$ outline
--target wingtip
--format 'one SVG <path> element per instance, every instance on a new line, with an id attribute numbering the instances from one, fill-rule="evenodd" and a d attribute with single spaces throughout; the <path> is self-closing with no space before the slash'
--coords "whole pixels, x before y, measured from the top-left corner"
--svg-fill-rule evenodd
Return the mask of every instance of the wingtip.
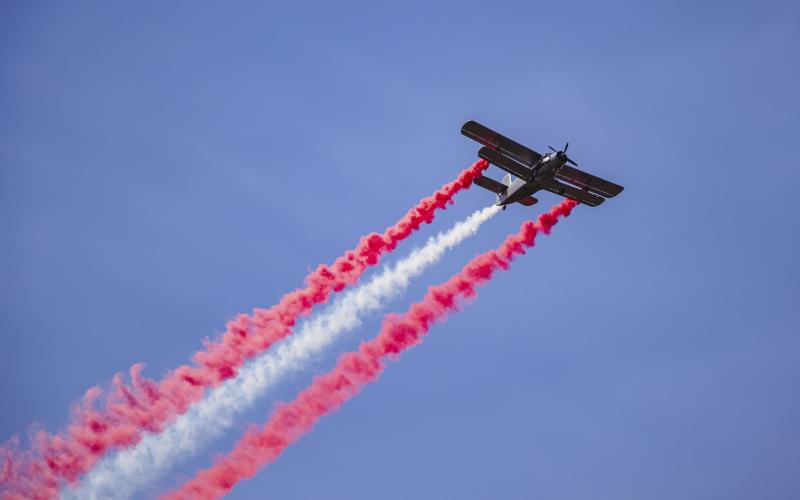
<path id="1" fill-rule="evenodd" d="M 476 123 L 474 120 L 468 120 L 462 125 L 461 129 L 461 133 L 465 135 L 469 128 L 473 128 Z"/>

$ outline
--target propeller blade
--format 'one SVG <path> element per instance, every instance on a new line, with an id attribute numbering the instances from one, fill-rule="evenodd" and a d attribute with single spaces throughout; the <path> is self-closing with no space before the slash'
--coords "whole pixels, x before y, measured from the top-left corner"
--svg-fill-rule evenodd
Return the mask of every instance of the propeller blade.
<path id="1" fill-rule="evenodd" d="M 552 151 L 557 152 L 557 150 L 551 146 L 548 146 Z"/>
<path id="2" fill-rule="evenodd" d="M 563 151 L 565 152 L 563 153 L 566 153 L 568 149 L 569 143 L 568 141 L 565 146 Z"/>
<path id="3" fill-rule="evenodd" d="M 568 158 L 567 159 L 566 161 L 577 167 L 578 166 L 580 166 L 577 163 L 572 160 Z"/>

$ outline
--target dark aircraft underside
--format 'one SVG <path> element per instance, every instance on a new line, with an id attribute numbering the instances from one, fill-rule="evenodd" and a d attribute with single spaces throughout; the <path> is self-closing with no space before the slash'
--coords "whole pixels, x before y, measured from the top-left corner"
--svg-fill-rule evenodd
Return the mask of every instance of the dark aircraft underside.
<path id="1" fill-rule="evenodd" d="M 622 191 L 623 187 L 614 183 L 587 173 L 566 164 L 567 162 L 578 165 L 566 156 L 567 145 L 562 152 L 551 148 L 556 154 L 542 155 L 474 121 L 468 121 L 461 129 L 462 134 L 484 145 L 479 151 L 478 156 L 518 178 L 512 182 L 506 178 L 504 183 L 483 176 L 475 180 L 475 184 L 498 195 L 498 205 L 506 205 L 517 202 L 527 206 L 535 204 L 538 200 L 531 195 L 540 190 L 545 190 L 592 207 L 600 205 L 607 198 L 614 197 Z"/>

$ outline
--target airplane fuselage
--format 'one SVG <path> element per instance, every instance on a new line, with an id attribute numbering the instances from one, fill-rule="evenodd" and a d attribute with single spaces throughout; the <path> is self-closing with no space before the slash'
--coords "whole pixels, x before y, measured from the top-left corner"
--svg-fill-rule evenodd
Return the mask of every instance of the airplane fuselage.
<path id="1" fill-rule="evenodd" d="M 498 195 L 498 199 L 495 205 L 502 206 L 515 203 L 535 193 L 543 188 L 541 181 L 547 181 L 551 180 L 565 162 L 562 158 L 555 154 L 550 154 L 542 157 L 531 170 L 530 180 L 519 178 L 514 179 L 505 192 Z"/>

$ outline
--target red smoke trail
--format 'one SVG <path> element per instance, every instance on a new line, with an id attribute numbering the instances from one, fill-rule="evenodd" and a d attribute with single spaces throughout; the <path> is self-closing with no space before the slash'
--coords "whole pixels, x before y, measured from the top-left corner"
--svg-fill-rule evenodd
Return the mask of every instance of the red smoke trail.
<path id="1" fill-rule="evenodd" d="M 120 373 L 113 378 L 113 390 L 105 397 L 105 408 L 99 411 L 97 402 L 103 397 L 101 389 L 95 386 L 87 391 L 81 403 L 73 409 L 73 421 L 65 433 L 54 435 L 41 432 L 36 435 L 34 452 L 17 451 L 13 440 L 0 447 L 0 484 L 27 498 L 53 498 L 64 481 L 74 481 L 109 450 L 138 443 L 143 431 L 159 432 L 165 423 L 202 397 L 204 390 L 236 375 L 238 369 L 246 360 L 263 351 L 289 334 L 298 317 L 309 314 L 313 306 L 327 301 L 330 294 L 356 282 L 366 269 L 377 264 L 383 254 L 391 251 L 424 223 L 432 222 L 436 210 L 446 208 L 458 192 L 467 188 L 489 165 L 483 159 L 461 172 L 456 180 L 445 185 L 431 196 L 423 199 L 400 220 L 381 234 L 373 233 L 363 237 L 356 248 L 340 257 L 330 266 L 321 265 L 305 278 L 306 287 L 289 293 L 270 309 L 255 309 L 252 315 L 241 314 L 228 323 L 226 330 L 218 341 L 205 341 L 205 349 L 194 354 L 194 366 L 184 365 L 171 372 L 160 383 L 141 376 L 142 365 L 134 365 L 130 370 L 131 383 L 127 384 Z"/>
<path id="2" fill-rule="evenodd" d="M 489 251 L 474 258 L 457 274 L 443 284 L 430 288 L 424 299 L 412 305 L 405 314 L 387 316 L 377 337 L 361 345 L 359 350 L 342 356 L 333 370 L 317 378 L 291 402 L 278 407 L 263 427 L 249 430 L 230 453 L 220 459 L 210 468 L 202 471 L 178 490 L 165 495 L 170 500 L 182 499 L 217 498 L 229 492 L 238 481 L 255 476 L 259 468 L 276 460 L 283 450 L 302 436 L 324 415 L 333 411 L 359 392 L 365 385 L 376 380 L 383 370 L 385 358 L 397 355 L 420 342 L 432 324 L 456 309 L 462 301 L 476 295 L 476 288 L 490 280 L 495 271 L 508 269 L 513 258 L 535 243 L 535 237 L 540 230 L 547 235 L 561 216 L 568 216 L 577 203 L 571 200 L 566 200 L 538 218 L 537 222 L 525 221 L 517 234 L 510 235 L 498 249 Z"/>

